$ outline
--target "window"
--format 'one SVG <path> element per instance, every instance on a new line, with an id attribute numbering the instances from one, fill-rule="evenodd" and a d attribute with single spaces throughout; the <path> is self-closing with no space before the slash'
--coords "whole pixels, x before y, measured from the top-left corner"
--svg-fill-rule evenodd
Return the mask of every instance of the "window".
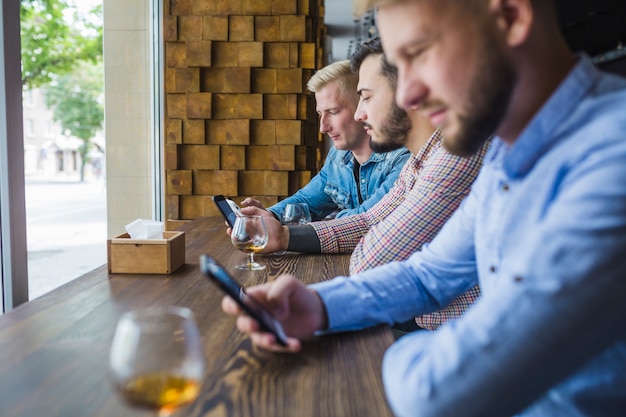
<path id="1" fill-rule="evenodd" d="M 31 137 L 35 135 L 35 123 L 33 119 L 26 119 L 24 122 L 24 134 L 27 136 L 31 136 Z"/>

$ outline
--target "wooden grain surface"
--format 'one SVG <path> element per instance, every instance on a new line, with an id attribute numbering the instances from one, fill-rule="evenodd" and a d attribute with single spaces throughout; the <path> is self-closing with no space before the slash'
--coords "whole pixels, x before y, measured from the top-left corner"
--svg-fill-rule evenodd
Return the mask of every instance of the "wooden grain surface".
<path id="1" fill-rule="evenodd" d="M 108 274 L 106 265 L 38 299 L 31 301 L 0 317 L 0 413 L 3 417 L 150 416 L 149 412 L 128 408 L 114 393 L 108 379 L 108 352 L 118 318 L 122 313 L 137 308 L 156 305 L 179 305 L 189 307 L 194 313 L 202 333 L 207 359 L 207 365 L 202 391 L 197 401 L 178 412 L 176 416 L 254 417 L 391 416 L 383 390 L 380 371 L 383 352 L 394 340 L 388 328 L 380 327 L 360 332 L 324 336 L 306 344 L 302 353 L 295 355 L 270 353 L 253 347 L 248 338 L 236 330 L 233 318 L 225 315 L 218 306 L 223 295 L 199 272 L 198 259 L 203 252 L 212 255 L 245 286 L 272 280 L 282 273 L 291 273 L 308 283 L 347 273 L 349 260 L 348 255 L 306 255 L 294 254 L 257 256 L 258 261 L 267 265 L 266 271 L 237 271 L 234 267 L 246 257 L 231 246 L 222 219 L 202 218 L 183 225 L 178 229 L 186 232 L 186 264 L 172 275 L 132 275 Z"/>

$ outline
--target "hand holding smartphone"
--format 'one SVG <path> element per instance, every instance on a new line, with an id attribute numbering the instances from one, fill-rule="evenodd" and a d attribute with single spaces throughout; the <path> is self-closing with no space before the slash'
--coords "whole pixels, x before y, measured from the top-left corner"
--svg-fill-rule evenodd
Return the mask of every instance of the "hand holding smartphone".
<path id="1" fill-rule="evenodd" d="M 223 195 L 216 195 L 212 197 L 212 198 L 221 213 L 228 224 L 232 228 L 235 222 L 237 216 L 241 214 L 240 209 L 237 204 L 233 201 L 224 197 Z"/>
<path id="2" fill-rule="evenodd" d="M 258 322 L 262 330 L 271 333 L 275 336 L 277 343 L 283 346 L 287 346 L 287 337 L 283 330 L 281 325 L 264 306 L 251 296 L 247 294 L 243 288 L 231 277 L 224 268 L 217 263 L 214 259 L 207 255 L 201 255 L 200 260 L 200 266 L 203 273 L 223 291 L 233 299 L 244 311 Z"/>

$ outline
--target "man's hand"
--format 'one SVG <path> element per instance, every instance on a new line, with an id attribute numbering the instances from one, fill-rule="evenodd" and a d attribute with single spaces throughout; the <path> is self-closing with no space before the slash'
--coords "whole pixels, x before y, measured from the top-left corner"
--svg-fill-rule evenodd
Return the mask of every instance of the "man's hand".
<path id="1" fill-rule="evenodd" d="M 287 348 L 277 344 L 273 334 L 261 331 L 258 322 L 244 313 L 231 297 L 225 296 L 222 301 L 222 310 L 231 315 L 237 315 L 237 326 L 240 331 L 250 335 L 253 344 L 271 351 L 289 352 L 294 353 L 301 350 L 301 341 L 313 337 L 315 331 L 326 329 L 327 321 L 325 308 L 318 294 L 305 286 L 292 275 L 282 275 L 272 282 L 246 289 L 247 293 L 265 306 L 268 310 L 281 324 L 288 337 Z"/>
<path id="2" fill-rule="evenodd" d="M 259 200 L 249 197 L 248 197 L 242 201 L 241 204 L 242 207 L 256 207 L 261 209 L 266 210 L 265 208 Z"/>
<path id="3" fill-rule="evenodd" d="M 289 231 L 288 227 L 282 225 L 274 216 L 271 212 L 257 207 L 245 207 L 241 209 L 242 214 L 251 215 L 257 215 L 262 216 L 266 225 L 268 232 L 268 242 L 265 248 L 260 253 L 269 253 L 286 250 L 289 242 Z"/>

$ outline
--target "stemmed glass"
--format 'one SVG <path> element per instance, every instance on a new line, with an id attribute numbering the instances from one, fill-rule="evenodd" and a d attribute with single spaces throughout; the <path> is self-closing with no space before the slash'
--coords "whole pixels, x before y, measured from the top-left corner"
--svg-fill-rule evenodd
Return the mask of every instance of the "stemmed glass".
<path id="1" fill-rule="evenodd" d="M 286 225 L 303 225 L 311 222 L 311 218 L 310 211 L 308 205 L 305 203 L 290 203 L 285 206 L 285 210 L 282 219 L 282 223 Z"/>
<path id="2" fill-rule="evenodd" d="M 128 404 L 132 406 L 157 410 L 157 416 L 162 417 L 170 416 L 176 409 L 195 400 L 199 393 L 204 371 L 204 353 L 199 331 L 191 311 L 185 307 L 168 306 L 147 308 L 126 313 L 119 320 L 112 343 L 110 354 L 110 375 L 114 386 Z"/>
<path id="3" fill-rule="evenodd" d="M 268 232 L 262 216 L 254 215 L 239 215 L 232 228 L 231 235 L 231 241 L 237 249 L 247 254 L 247 259 L 246 263 L 236 266 L 236 268 L 246 270 L 263 270 L 265 266 L 254 261 L 253 254 L 259 252 L 264 249 L 268 241 Z"/>

